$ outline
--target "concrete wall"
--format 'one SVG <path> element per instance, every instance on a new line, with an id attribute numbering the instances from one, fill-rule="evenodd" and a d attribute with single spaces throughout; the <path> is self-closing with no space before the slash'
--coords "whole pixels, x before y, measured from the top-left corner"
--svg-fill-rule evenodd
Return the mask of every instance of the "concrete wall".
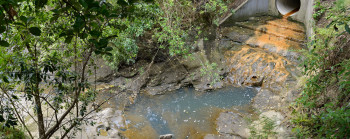
<path id="1" fill-rule="evenodd" d="M 230 24 L 232 24 L 232 22 L 244 20 L 248 19 L 250 17 L 254 16 L 269 15 L 278 16 L 282 15 L 278 11 L 276 3 L 277 0 L 250 0 L 238 10 L 236 11 L 234 15 L 228 18 L 223 24 L 224 26 Z M 314 0 L 300 0 L 301 5 L 299 11 L 291 16 L 292 19 L 301 22 L 305 24 L 307 37 L 313 36 L 312 35 L 312 23 L 314 22 L 312 17 L 313 7 Z"/>
<path id="2" fill-rule="evenodd" d="M 235 11 L 234 15 L 231 18 L 231 20 L 243 20 L 253 16 L 266 15 L 269 13 L 269 0 L 249 0 L 246 4 L 242 6 L 239 10 Z"/>
<path id="3" fill-rule="evenodd" d="M 308 4 L 306 8 L 305 15 L 305 19 L 304 23 L 306 28 L 306 34 L 308 38 L 309 41 L 310 37 L 314 35 L 313 28 L 314 21 L 313 18 L 313 13 L 314 9 L 313 6 L 314 0 L 309 0 L 308 3 Z"/>
<path id="4" fill-rule="evenodd" d="M 306 33 L 307 37 L 311 37 L 312 35 L 312 23 L 314 22 L 312 17 L 313 7 L 314 0 L 300 0 L 301 4 L 299 11 L 291 16 L 290 18 L 291 18 L 294 20 L 304 23 L 304 24 L 306 28 Z M 272 15 L 280 15 L 280 14 L 277 8 L 276 3 L 277 0 L 269 0 L 269 14 Z"/>

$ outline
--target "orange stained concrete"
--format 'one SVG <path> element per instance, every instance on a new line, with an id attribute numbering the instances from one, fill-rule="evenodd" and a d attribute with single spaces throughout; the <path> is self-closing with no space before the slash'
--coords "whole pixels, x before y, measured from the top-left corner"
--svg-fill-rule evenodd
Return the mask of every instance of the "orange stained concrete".
<path id="1" fill-rule="evenodd" d="M 305 35 L 303 31 L 304 29 L 300 24 L 288 21 L 289 20 L 282 19 L 278 19 L 276 20 L 270 21 L 269 20 L 267 25 L 263 25 L 258 27 L 255 32 L 255 36 L 248 39 L 246 43 L 249 44 L 255 44 L 260 47 L 264 47 L 264 45 L 268 44 L 273 46 L 275 47 L 277 51 L 286 50 L 296 50 L 301 49 L 300 45 L 303 41 L 305 37 Z"/>

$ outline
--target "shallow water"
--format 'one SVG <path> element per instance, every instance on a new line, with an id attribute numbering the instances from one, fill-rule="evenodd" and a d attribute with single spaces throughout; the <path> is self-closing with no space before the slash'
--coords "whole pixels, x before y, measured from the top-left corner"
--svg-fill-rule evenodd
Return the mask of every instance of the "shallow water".
<path id="1" fill-rule="evenodd" d="M 174 134 L 176 138 L 197 138 L 205 136 L 207 134 L 216 132 L 215 121 L 220 111 L 230 110 L 235 106 L 241 106 L 249 104 L 252 98 L 256 95 L 257 91 L 255 88 L 243 88 L 227 87 L 227 88 L 204 92 L 198 92 L 191 88 L 186 88 L 180 89 L 174 92 L 163 95 L 155 96 L 151 96 L 141 95 L 137 98 L 137 102 L 129 107 L 125 112 L 125 117 L 129 127 L 124 131 L 124 135 L 132 139 L 141 137 L 144 138 L 157 138 L 163 134 Z"/>

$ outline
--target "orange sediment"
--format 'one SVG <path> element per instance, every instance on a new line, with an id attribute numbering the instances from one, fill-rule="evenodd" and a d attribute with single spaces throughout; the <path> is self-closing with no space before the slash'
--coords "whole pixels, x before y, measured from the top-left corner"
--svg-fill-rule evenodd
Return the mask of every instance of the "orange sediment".
<path id="1" fill-rule="evenodd" d="M 228 83 L 237 84 L 245 83 L 249 78 L 258 76 L 265 77 L 265 82 L 261 86 L 268 88 L 273 84 L 279 84 L 283 87 L 283 84 L 287 79 L 290 74 L 286 67 L 287 66 L 296 64 L 283 56 L 288 55 L 292 55 L 292 51 L 302 49 L 301 45 L 305 39 L 305 35 L 303 26 L 297 23 L 286 20 L 286 18 L 299 10 L 300 9 L 295 9 L 284 16 L 284 19 L 279 19 L 268 21 L 266 25 L 261 25 L 255 28 L 255 35 L 247 40 L 245 45 L 238 51 L 229 51 L 225 53 L 226 60 L 230 70 L 229 74 L 227 78 Z"/>
<path id="2" fill-rule="evenodd" d="M 286 19 L 293 14 L 299 11 L 300 8 L 299 7 L 291 11 L 283 16 L 283 19 Z"/>
<path id="3" fill-rule="evenodd" d="M 255 35 L 255 36 L 248 39 L 246 43 L 249 44 L 254 44 L 262 48 L 267 44 L 273 45 L 276 49 L 277 52 L 283 50 L 292 50 L 290 49 L 296 50 L 301 49 L 300 44 L 303 43 L 303 42 L 305 38 L 304 29 L 300 24 L 288 21 L 288 20 L 281 19 L 277 19 L 277 20 L 268 21 L 266 25 L 262 25 L 256 28 Z"/>

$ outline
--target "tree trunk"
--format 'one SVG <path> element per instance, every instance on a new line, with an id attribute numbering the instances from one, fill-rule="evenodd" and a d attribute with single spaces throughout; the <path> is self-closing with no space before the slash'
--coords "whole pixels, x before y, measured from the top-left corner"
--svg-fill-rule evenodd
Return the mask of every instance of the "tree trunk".
<path id="1" fill-rule="evenodd" d="M 35 96 L 36 111 L 37 113 L 38 126 L 39 134 L 40 139 L 41 138 L 45 138 L 45 133 L 44 120 L 42 112 L 41 101 L 40 102 L 40 97 L 37 93 Z"/>

